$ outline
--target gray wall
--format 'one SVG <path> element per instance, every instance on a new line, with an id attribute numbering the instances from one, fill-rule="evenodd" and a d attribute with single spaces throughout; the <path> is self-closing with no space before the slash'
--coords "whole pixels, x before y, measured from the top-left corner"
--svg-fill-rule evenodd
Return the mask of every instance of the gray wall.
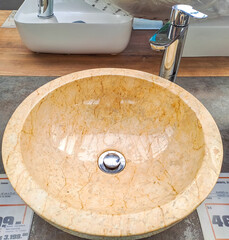
<path id="1" fill-rule="evenodd" d="M 15 10 L 19 8 L 23 2 L 23 0 L 0 0 L 0 10 Z"/>

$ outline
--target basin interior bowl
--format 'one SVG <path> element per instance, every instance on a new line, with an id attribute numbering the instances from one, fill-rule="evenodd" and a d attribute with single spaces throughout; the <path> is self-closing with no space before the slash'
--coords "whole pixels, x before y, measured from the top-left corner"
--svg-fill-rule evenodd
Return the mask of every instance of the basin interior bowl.
<path id="1" fill-rule="evenodd" d="M 17 148 L 20 153 L 19 162 L 24 174 L 19 177 L 27 187 L 19 186 L 16 177 L 21 170 L 17 170 L 11 165 L 10 158 L 4 161 L 5 168 L 13 185 L 25 201 L 40 215 L 51 222 L 68 230 L 94 235 L 117 236 L 137 235 L 164 228 L 173 223 L 183 218 L 197 207 L 210 191 L 217 179 L 220 169 L 222 158 L 222 149 L 220 136 L 217 127 L 207 110 L 192 96 L 184 90 L 172 83 L 149 74 L 129 70 L 131 74 L 126 74 L 126 70 L 106 70 L 86 71 L 58 79 L 40 88 L 22 103 L 20 125 L 19 129 L 20 133 Z M 108 174 L 101 171 L 98 166 L 98 157 L 107 150 L 114 150 L 123 154 L 126 160 L 126 168 L 118 174 Z M 204 119 L 214 132 L 212 136 L 206 134 L 207 128 Z M 34 202 L 37 196 L 41 199 L 38 207 Z M 7 147 L 8 135 L 6 129 L 4 141 Z M 214 157 L 208 147 L 214 145 Z M 109 228 L 109 220 L 118 225 Z M 7 159 L 8 150 L 3 152 L 3 159 Z M 30 190 L 36 187 L 43 194 Z M 65 221 L 58 220 L 58 216 L 65 216 Z M 204 171 L 203 166 L 208 166 L 209 170 Z M 206 180 L 205 172 L 210 179 Z M 72 216 L 68 221 L 68 214 Z M 13 115 L 11 122 L 15 119 Z"/>
<path id="2" fill-rule="evenodd" d="M 97 212 L 103 214 L 124 214 L 147 210 L 172 200 L 192 182 L 201 165 L 204 153 L 204 142 L 202 128 L 194 112 L 177 96 L 159 86 L 137 78 L 128 77 L 124 79 L 112 76 L 88 78 L 67 84 L 50 93 L 32 110 L 24 124 L 21 139 L 21 146 L 24 162 L 28 170 L 38 184 L 50 194 L 73 207 Z M 127 163 L 125 170 L 120 174 L 113 176 L 103 173 L 98 167 L 97 163 L 99 155 L 110 149 L 120 151 L 125 156 Z"/>

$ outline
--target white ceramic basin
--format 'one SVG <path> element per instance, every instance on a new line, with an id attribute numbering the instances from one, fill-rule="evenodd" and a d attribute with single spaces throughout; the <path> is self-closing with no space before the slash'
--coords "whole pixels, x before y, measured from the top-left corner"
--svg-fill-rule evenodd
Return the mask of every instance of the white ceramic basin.
<path id="1" fill-rule="evenodd" d="M 54 53 L 81 54 L 98 54 L 102 53 L 115 54 L 124 50 L 128 44 L 130 38 L 132 27 L 132 17 L 128 16 L 121 16 L 103 12 L 89 5 L 82 0 L 54 0 L 54 11 L 55 17 L 48 19 L 42 19 L 37 17 L 38 8 L 36 0 L 25 0 L 15 16 L 15 22 L 23 42 L 31 50 L 35 52 Z M 86 23 L 72 23 L 76 21 L 82 21 Z"/>

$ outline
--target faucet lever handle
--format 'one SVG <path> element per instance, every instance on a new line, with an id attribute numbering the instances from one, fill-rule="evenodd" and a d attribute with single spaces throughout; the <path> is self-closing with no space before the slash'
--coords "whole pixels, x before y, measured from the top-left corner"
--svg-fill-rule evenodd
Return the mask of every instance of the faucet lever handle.
<path id="1" fill-rule="evenodd" d="M 170 19 L 171 24 L 176 25 L 174 26 L 179 26 L 183 27 L 188 25 L 189 23 L 189 18 L 190 16 L 194 18 L 201 19 L 207 18 L 209 16 L 205 14 L 200 12 L 197 10 L 193 9 L 193 7 L 189 5 L 186 5 L 180 4 L 178 5 L 174 5 L 172 8 Z"/>

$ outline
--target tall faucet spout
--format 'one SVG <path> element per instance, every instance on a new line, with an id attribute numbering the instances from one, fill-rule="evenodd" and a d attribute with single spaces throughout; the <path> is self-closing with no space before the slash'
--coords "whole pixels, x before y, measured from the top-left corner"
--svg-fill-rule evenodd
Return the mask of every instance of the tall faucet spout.
<path id="1" fill-rule="evenodd" d="M 189 5 L 175 5 L 172 9 L 170 20 L 158 31 L 150 38 L 150 45 L 153 50 L 159 51 L 163 50 L 164 52 L 159 75 L 162 77 L 174 82 L 176 78 L 178 71 L 181 58 L 188 29 L 189 23 L 189 17 L 202 18 L 206 18 L 206 15 L 195 10 Z"/>
<path id="2" fill-rule="evenodd" d="M 163 50 L 164 52 L 159 74 L 160 76 L 169 80 L 173 82 L 175 81 L 177 75 L 177 71 L 179 67 L 180 61 L 182 55 L 184 44 L 185 39 L 187 34 L 188 26 L 182 27 L 177 27 L 168 22 L 156 33 L 151 37 L 150 41 L 150 45 L 152 49 L 157 51 L 159 50 Z"/>

